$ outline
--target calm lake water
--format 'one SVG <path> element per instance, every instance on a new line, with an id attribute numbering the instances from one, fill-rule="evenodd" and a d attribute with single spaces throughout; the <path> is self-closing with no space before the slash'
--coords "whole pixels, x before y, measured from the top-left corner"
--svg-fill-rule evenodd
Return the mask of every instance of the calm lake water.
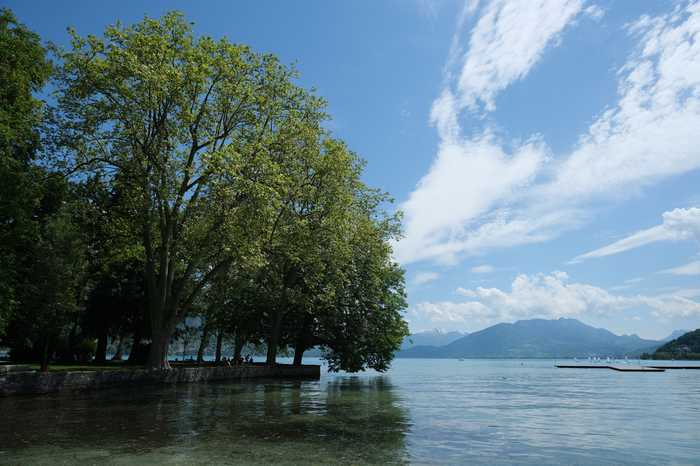
<path id="1" fill-rule="evenodd" d="M 623 373 L 605 370 L 570 370 L 553 368 L 554 361 L 512 360 L 397 360 L 388 374 L 324 375 L 320 381 L 199 384 L 46 396 L 0 399 L 0 464 L 252 464 L 353 464 L 376 463 L 410 464 L 573 465 L 700 465 L 700 371 L 667 371 L 663 373 Z"/>

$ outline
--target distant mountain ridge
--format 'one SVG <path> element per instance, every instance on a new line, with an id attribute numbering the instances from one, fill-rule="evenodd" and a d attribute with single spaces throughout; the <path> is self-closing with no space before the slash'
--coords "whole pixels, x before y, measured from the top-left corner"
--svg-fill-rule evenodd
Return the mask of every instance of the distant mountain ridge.
<path id="1" fill-rule="evenodd" d="M 661 340 L 659 341 L 664 342 L 668 342 L 676 339 L 692 331 L 690 330 L 685 329 L 681 329 L 679 330 L 675 330 L 669 335 Z"/>
<path id="2" fill-rule="evenodd" d="M 442 346 L 432 345 L 417 345 L 401 351 L 396 356 L 402 358 L 566 358 L 596 356 L 601 357 L 635 357 L 646 351 L 659 347 L 663 342 L 643 339 L 636 335 L 617 335 L 605 329 L 592 327 L 575 319 L 561 318 L 556 320 L 536 319 L 518 321 L 514 323 L 501 323 L 467 335 Z"/>
<path id="3" fill-rule="evenodd" d="M 469 334 L 467 332 L 451 331 L 446 331 L 438 329 L 425 331 L 414 333 L 405 338 L 401 347 L 402 350 L 417 346 L 444 346 Z"/>

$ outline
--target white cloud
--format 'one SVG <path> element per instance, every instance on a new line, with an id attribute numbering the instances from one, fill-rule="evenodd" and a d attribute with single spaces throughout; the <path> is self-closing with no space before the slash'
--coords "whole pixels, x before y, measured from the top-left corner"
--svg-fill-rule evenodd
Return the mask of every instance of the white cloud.
<path id="1" fill-rule="evenodd" d="M 694 39 L 700 29 L 700 3 L 690 3 L 684 12 L 675 12 L 655 18 L 644 17 L 628 28 L 638 40 L 638 47 L 619 72 L 619 99 L 616 106 L 605 111 L 591 126 L 577 149 L 557 166 L 553 182 L 547 185 L 543 196 L 556 195 L 578 200 L 600 196 L 619 195 L 622 189 L 640 188 L 664 178 L 700 168 L 700 148 L 697 143 L 697 129 L 700 125 L 700 42 Z"/>
<path id="2" fill-rule="evenodd" d="M 678 267 L 662 270 L 661 273 L 665 273 L 670 274 L 683 276 L 700 275 L 700 261 L 694 261 L 687 264 Z"/>
<path id="3" fill-rule="evenodd" d="M 605 10 L 599 6 L 597 5 L 590 5 L 584 9 L 584 13 L 596 20 L 598 20 L 602 19 L 605 14 Z"/>
<path id="4" fill-rule="evenodd" d="M 503 203 L 520 187 L 528 184 L 544 158 L 542 146 L 535 141 L 522 145 L 513 156 L 506 155 L 499 145 L 494 143 L 491 136 L 485 135 L 480 139 L 472 141 L 442 141 L 438 156 L 429 172 L 419 183 L 418 187 L 401 206 L 405 213 L 405 237 L 395 248 L 397 256 L 403 262 L 441 256 L 446 262 L 464 247 L 457 244 L 462 240 L 468 240 L 464 234 L 466 228 L 475 226 L 468 222 L 491 210 L 495 203 Z M 443 131 L 452 133 L 449 122 L 443 122 Z"/>
<path id="5" fill-rule="evenodd" d="M 700 303 L 688 298 L 699 295 L 697 290 L 680 290 L 674 293 L 652 296 L 641 295 L 627 296 L 613 294 L 602 288 L 582 283 L 570 283 L 568 275 L 563 272 L 554 272 L 549 274 L 519 275 L 513 281 L 510 290 L 480 287 L 473 289 L 458 288 L 456 292 L 468 299 L 462 302 L 423 302 L 411 309 L 408 316 L 412 323 L 416 322 L 428 326 L 440 326 L 470 330 L 499 322 L 533 318 L 585 317 L 606 316 L 619 312 L 639 310 L 641 308 L 649 309 L 653 315 L 663 318 L 685 318 L 693 316 L 700 316 Z"/>
<path id="6" fill-rule="evenodd" d="M 487 288 L 479 287 L 472 290 L 460 288 L 457 292 L 466 297 L 474 299 L 492 309 L 498 309 L 503 320 L 511 320 L 520 318 L 541 317 L 551 318 L 569 316 L 576 316 L 586 313 L 605 314 L 612 310 L 624 308 L 626 304 L 626 298 L 615 296 L 600 288 L 590 285 L 574 283 L 568 283 L 568 275 L 564 272 L 553 272 L 552 274 L 522 275 L 517 276 L 512 284 L 510 292 L 505 292 L 495 288 Z"/>
<path id="7" fill-rule="evenodd" d="M 471 268 L 470 270 L 472 273 L 476 273 L 481 274 L 491 273 L 495 271 L 495 268 L 492 266 L 487 264 L 483 264 L 483 265 L 476 266 Z"/>
<path id="8" fill-rule="evenodd" d="M 566 24 L 574 22 L 582 2 L 509 2 L 494 0 L 481 8 L 481 14 L 472 32 L 456 86 L 447 86 L 433 105 L 431 119 L 441 139 L 437 156 L 429 171 L 401 207 L 405 214 L 405 238 L 395 247 L 397 259 L 405 263 L 428 260 L 454 264 L 461 256 L 482 254 L 492 249 L 546 241 L 586 222 L 600 201 L 621 200 L 660 180 L 700 168 L 700 147 L 697 143 L 697 130 L 700 126 L 700 40 L 696 40 L 700 27 L 700 2 L 690 2 L 685 8 L 654 18 L 644 17 L 627 28 L 639 43 L 618 73 L 618 102 L 607 109 L 597 118 L 570 153 L 554 156 L 540 137 L 522 143 L 508 144 L 495 138 L 488 129 L 476 137 L 465 138 L 458 119 L 462 110 L 483 106 L 487 111 L 493 107 L 496 94 L 528 73 L 548 46 L 555 43 Z M 663 227 L 642 232 L 609 250 L 599 251 L 602 255 L 654 241 L 668 233 Z M 519 35 L 530 28 L 534 18 L 543 22 L 542 29 L 531 36 Z M 505 36 L 517 38 L 511 55 L 505 49 Z M 524 8 L 522 24 L 513 22 L 515 9 Z M 455 62 L 454 55 L 460 46 L 454 46 L 449 62 Z M 589 9 L 586 16 L 597 15 Z"/>
<path id="9" fill-rule="evenodd" d="M 663 213 L 663 220 L 661 224 L 635 233 L 611 244 L 578 256 L 571 261 L 575 263 L 592 258 L 603 257 L 616 254 L 659 241 L 677 241 L 695 239 L 700 239 L 700 208 L 691 207 L 686 209 L 680 208 Z"/>
<path id="10" fill-rule="evenodd" d="M 436 280 L 439 278 L 439 274 L 435 272 L 418 272 L 413 279 L 413 283 L 417 285 L 427 284 L 428 283 Z"/>
<path id="11" fill-rule="evenodd" d="M 555 41 L 558 35 L 573 19 L 580 12 L 583 2 L 579 0 L 492 0 L 484 9 L 470 36 L 468 53 L 465 58 L 457 85 L 458 85 L 461 106 L 476 110 L 481 103 L 489 112 L 495 108 L 495 96 L 513 82 L 523 78 L 540 59 L 548 45 Z"/>
<path id="12" fill-rule="evenodd" d="M 489 131 L 470 139 L 463 139 L 458 117 L 465 107 L 475 108 L 477 101 L 492 109 L 494 95 L 515 80 L 524 77 L 539 59 L 543 51 L 581 6 L 580 0 L 542 0 L 536 3 L 529 0 L 510 1 L 494 0 L 486 5 L 471 34 L 470 43 L 454 88 L 448 83 L 431 107 L 431 120 L 441 139 L 437 156 L 430 169 L 401 208 L 405 213 L 405 238 L 394 247 L 397 259 L 405 263 L 432 258 L 446 263 L 455 262 L 457 254 L 478 246 L 475 238 L 481 235 L 475 220 L 498 205 L 504 207 L 510 197 L 530 183 L 548 157 L 547 147 L 536 138 L 518 145 L 509 154 Z M 499 227 L 520 232 L 531 228 L 521 220 L 501 211 L 493 224 L 484 223 L 480 226 L 490 231 Z M 462 49 L 458 41 L 465 18 L 476 10 L 478 1 L 467 3 L 459 19 L 459 24 L 448 62 L 453 65 Z M 511 241 L 524 243 L 541 240 L 540 236 L 524 235 L 521 240 L 511 237 Z M 510 236 L 504 231 L 499 236 Z M 445 73 L 451 77 L 449 68 Z"/>

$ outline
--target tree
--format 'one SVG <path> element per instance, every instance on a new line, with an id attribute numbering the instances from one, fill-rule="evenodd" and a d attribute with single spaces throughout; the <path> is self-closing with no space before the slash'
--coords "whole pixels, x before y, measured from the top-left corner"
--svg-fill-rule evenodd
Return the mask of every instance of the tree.
<path id="1" fill-rule="evenodd" d="M 24 251 L 20 270 L 24 278 L 18 291 L 20 309 L 11 321 L 8 342 L 14 359 L 40 359 L 42 371 L 47 370 L 51 356 L 58 343 L 58 339 L 66 336 L 68 326 L 81 309 L 84 296 L 84 274 L 86 269 L 85 246 L 76 219 L 76 207 L 70 186 L 60 178 L 51 178 L 47 191 L 42 198 L 41 208 L 36 212 L 39 232 L 32 247 Z"/>
<path id="2" fill-rule="evenodd" d="M 3 8 L 0 12 L 0 254 L 3 258 L 0 264 L 0 336 L 7 321 L 11 330 L 3 341 L 16 354 L 29 354 L 41 360 L 43 370 L 47 369 L 51 348 L 80 307 L 84 258 L 81 234 L 77 226 L 74 187 L 61 178 L 54 176 L 36 161 L 42 148 L 41 137 L 45 124 L 44 104 L 34 96 L 43 86 L 53 70 L 38 36 L 19 23 L 9 10 Z"/>
<path id="3" fill-rule="evenodd" d="M 106 183 L 98 177 L 93 177 L 83 181 L 77 188 L 80 216 L 80 229 L 85 239 L 88 266 L 87 301 L 80 323 L 85 336 L 97 339 L 95 362 L 105 362 L 109 338 L 121 340 L 123 350 L 123 341 L 128 334 L 135 333 L 134 326 L 142 321 L 138 313 L 143 313 L 144 302 L 143 279 L 143 250 L 137 234 L 124 219 L 136 214 L 125 203 L 120 182 Z"/>
<path id="4" fill-rule="evenodd" d="M 20 261 L 24 250 L 33 244 L 37 234 L 37 225 L 32 216 L 40 201 L 44 171 L 31 164 L 40 146 L 40 127 L 42 123 L 42 103 L 32 95 L 41 89 L 51 73 L 51 67 L 38 36 L 19 23 L 11 11 L 3 8 L 0 12 L 0 257 L 0 338 L 12 312 L 19 307 L 17 292 L 22 276 Z"/>
<path id="5" fill-rule="evenodd" d="M 270 203 L 265 182 L 270 161 L 268 151 L 278 125 L 288 113 L 304 105 L 308 94 L 290 83 L 295 72 L 279 64 L 273 56 L 255 54 L 247 47 L 205 37 L 195 38 L 189 25 L 179 13 L 169 13 L 159 20 L 146 18 L 132 27 L 113 26 L 106 29 L 103 38 L 82 38 L 72 31 L 72 50 L 57 52 L 63 64 L 58 72 L 57 87 L 62 119 L 63 140 L 70 153 L 70 171 L 87 172 L 121 179 L 133 204 L 140 212 L 133 220 L 144 249 L 146 293 L 152 340 L 147 366 L 151 368 L 168 368 L 167 354 L 170 337 L 206 284 L 237 261 L 256 256 Z"/>
<path id="6" fill-rule="evenodd" d="M 295 349 L 295 363 L 301 363 L 305 349 L 322 345 L 332 370 L 386 369 L 407 330 L 400 313 L 406 305 L 402 270 L 391 259 L 390 241 L 399 233 L 399 219 L 380 210 L 388 198 L 360 182 L 364 162 L 325 129 L 326 105 L 322 99 L 294 84 L 295 70 L 281 65 L 274 56 L 255 53 L 245 46 L 195 35 L 180 13 L 170 13 L 158 20 L 147 18 L 133 26 L 111 25 L 101 37 L 81 37 L 71 30 L 72 42 L 68 50 L 53 49 L 60 62 L 54 78 L 57 107 L 42 113 L 40 103 L 32 97 L 51 71 L 37 37 L 18 24 L 6 10 L 0 18 L 3 101 L 0 125 L 0 251 L 9 258 L 0 267 L 0 331 L 10 312 L 12 350 L 42 359 L 44 368 L 60 339 L 68 340 L 66 354 L 75 356 L 80 341 L 103 362 L 109 339 L 119 338 L 121 348 L 128 334 L 133 333 L 129 362 L 144 361 L 150 369 L 168 369 L 168 348 L 188 317 L 197 316 L 201 325 L 200 361 L 211 333 L 217 333 L 217 359 L 224 336 L 234 340 L 234 354 L 239 356 L 244 345 L 266 343 L 268 364 L 275 364 L 278 350 Z"/>
<path id="7" fill-rule="evenodd" d="M 314 275 L 308 283 L 310 300 L 300 314 L 295 326 L 294 363 L 300 365 L 305 349 L 318 345 L 325 348 L 324 357 L 329 362 L 329 370 L 354 372 L 370 368 L 380 371 L 386 370 L 408 332 L 408 327 L 402 316 L 406 303 L 403 269 L 391 259 L 390 241 L 400 234 L 400 215 L 385 215 L 379 208 L 389 199 L 384 194 L 365 187 L 360 181 L 355 179 L 353 201 L 348 207 L 345 221 L 340 222 L 335 217 L 334 224 L 344 225 L 342 233 L 333 240 L 327 238 L 323 259 L 325 265 L 323 273 Z"/>
<path id="8" fill-rule="evenodd" d="M 406 305 L 403 272 L 391 259 L 389 241 L 400 232 L 400 217 L 384 215 L 378 208 L 388 200 L 384 194 L 369 189 L 360 182 L 363 162 L 340 141 L 331 138 L 318 126 L 290 118 L 288 133 L 282 129 L 285 145 L 278 148 L 285 151 L 278 178 L 287 182 L 287 188 L 280 188 L 281 203 L 263 250 L 266 260 L 253 283 L 256 287 L 254 303 L 259 309 L 262 329 L 267 341 L 267 364 L 275 364 L 278 349 L 295 346 L 295 364 L 299 364 L 306 348 L 319 344 L 326 347 L 331 368 L 355 371 L 369 367 L 385 371 L 408 330 L 401 314 Z"/>

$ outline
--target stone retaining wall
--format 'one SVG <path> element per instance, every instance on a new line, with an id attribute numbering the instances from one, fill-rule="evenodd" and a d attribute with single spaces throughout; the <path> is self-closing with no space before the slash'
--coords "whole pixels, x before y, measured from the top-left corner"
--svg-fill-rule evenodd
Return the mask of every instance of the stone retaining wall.
<path id="1" fill-rule="evenodd" d="M 3 374 L 13 372 L 24 372 L 31 371 L 31 370 L 30 366 L 24 365 L 23 365 L 0 364 L 0 374 Z"/>
<path id="2" fill-rule="evenodd" d="M 244 365 L 239 367 L 186 367 L 151 371 L 143 369 L 130 369 L 95 371 L 37 372 L 28 372 L 0 374 L 0 396 L 23 394 L 41 394 L 53 392 L 99 389 L 130 385 L 145 385 L 169 383 L 186 383 L 251 379 L 256 378 L 304 378 L 319 379 L 321 366 L 313 365 L 294 366 L 288 365 L 267 366 L 261 365 Z"/>

